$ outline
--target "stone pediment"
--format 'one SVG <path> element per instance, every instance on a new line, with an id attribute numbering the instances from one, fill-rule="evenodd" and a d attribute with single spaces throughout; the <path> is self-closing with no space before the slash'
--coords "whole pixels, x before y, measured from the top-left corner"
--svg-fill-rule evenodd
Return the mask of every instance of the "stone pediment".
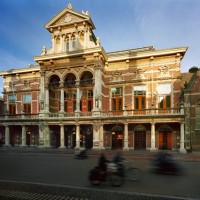
<path id="1" fill-rule="evenodd" d="M 60 12 L 48 22 L 45 26 L 48 29 L 55 27 L 66 25 L 69 25 L 75 23 L 85 22 L 89 23 L 92 27 L 93 29 L 95 28 L 93 23 L 90 17 L 88 12 L 83 12 L 82 10 L 82 13 L 77 12 L 69 8 L 65 8 Z"/>

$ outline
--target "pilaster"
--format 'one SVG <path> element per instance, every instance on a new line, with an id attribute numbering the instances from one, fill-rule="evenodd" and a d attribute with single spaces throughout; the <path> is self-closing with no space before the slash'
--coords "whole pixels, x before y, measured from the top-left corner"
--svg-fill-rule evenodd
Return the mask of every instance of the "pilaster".
<path id="1" fill-rule="evenodd" d="M 184 127 L 184 123 L 180 123 L 180 147 L 179 151 L 182 153 L 186 153 L 185 144 L 185 138 Z"/>
<path id="2" fill-rule="evenodd" d="M 124 145 L 123 150 L 127 151 L 128 149 L 129 151 L 128 142 L 128 123 L 124 123 Z"/>

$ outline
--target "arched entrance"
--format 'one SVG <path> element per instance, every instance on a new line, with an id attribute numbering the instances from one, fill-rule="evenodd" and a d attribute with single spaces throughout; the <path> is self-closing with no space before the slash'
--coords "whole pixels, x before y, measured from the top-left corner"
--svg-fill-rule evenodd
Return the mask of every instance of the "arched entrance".
<path id="1" fill-rule="evenodd" d="M 144 126 L 140 125 L 139 125 L 135 127 L 134 132 L 134 148 L 137 149 L 146 149 L 146 128 Z"/>
<path id="2" fill-rule="evenodd" d="M 88 125 L 90 124 L 86 125 L 81 125 L 80 132 L 80 147 L 85 147 L 83 148 L 91 149 L 93 146 L 93 134 L 92 125 Z"/>
<path id="3" fill-rule="evenodd" d="M 123 148 L 123 130 L 121 126 L 117 125 L 115 126 L 111 129 L 112 137 L 112 149 L 119 149 Z"/>
<path id="4" fill-rule="evenodd" d="M 172 149 L 171 142 L 172 128 L 167 125 L 162 125 L 159 129 L 159 149 L 166 150 L 170 150 Z"/>
<path id="5" fill-rule="evenodd" d="M 58 125 L 50 125 L 49 128 L 51 140 L 50 143 L 51 146 L 56 148 L 60 147 L 60 126 Z"/>

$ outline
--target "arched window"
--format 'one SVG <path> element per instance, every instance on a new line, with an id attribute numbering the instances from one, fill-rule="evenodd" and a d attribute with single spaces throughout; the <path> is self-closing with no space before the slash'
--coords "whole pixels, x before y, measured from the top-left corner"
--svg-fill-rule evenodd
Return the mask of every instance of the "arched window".
<path id="1" fill-rule="evenodd" d="M 74 86 L 76 83 L 76 78 L 74 74 L 71 73 L 67 75 L 65 79 L 64 84 L 65 86 L 70 87 Z"/>
<path id="2" fill-rule="evenodd" d="M 89 85 L 93 83 L 93 76 L 91 72 L 86 71 L 86 73 L 85 71 L 81 77 L 80 82 L 81 86 L 84 86 Z"/>
<path id="3" fill-rule="evenodd" d="M 59 86 L 60 82 L 59 84 L 60 80 L 60 79 L 57 75 L 53 75 L 50 79 L 49 84 L 49 86 L 54 88 Z"/>

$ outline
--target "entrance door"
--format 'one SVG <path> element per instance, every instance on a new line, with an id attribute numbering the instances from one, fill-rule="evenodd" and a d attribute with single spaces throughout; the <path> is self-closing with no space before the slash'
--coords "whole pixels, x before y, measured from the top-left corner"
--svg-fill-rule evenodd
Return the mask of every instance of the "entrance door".
<path id="1" fill-rule="evenodd" d="M 120 131 L 120 133 L 115 132 L 115 134 L 112 134 L 112 148 L 115 149 L 121 149 L 123 146 L 123 135 Z"/>
<path id="2" fill-rule="evenodd" d="M 170 150 L 171 150 L 171 132 L 159 132 L 159 149 Z"/>
<path id="3" fill-rule="evenodd" d="M 134 135 L 135 149 L 146 149 L 146 131 L 136 131 Z"/>
<path id="4" fill-rule="evenodd" d="M 30 146 L 30 133 L 26 133 L 26 145 Z"/>

